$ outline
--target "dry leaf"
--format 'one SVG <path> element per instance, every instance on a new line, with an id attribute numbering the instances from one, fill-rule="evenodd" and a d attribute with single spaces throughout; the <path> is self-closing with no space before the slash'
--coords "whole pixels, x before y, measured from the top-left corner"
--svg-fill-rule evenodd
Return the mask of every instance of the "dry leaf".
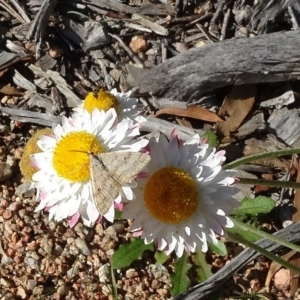
<path id="1" fill-rule="evenodd" d="M 5 85 L 0 88 L 0 93 L 4 94 L 5 95 L 16 96 L 20 96 L 24 94 L 25 93 L 19 90 L 15 87 L 10 85 Z"/>
<path id="2" fill-rule="evenodd" d="M 171 107 L 167 108 L 163 108 L 157 111 L 155 115 L 156 117 L 162 114 L 168 114 L 183 117 L 188 117 L 205 121 L 210 122 L 222 122 L 223 120 L 216 114 L 202 107 L 201 107 L 194 105 L 189 105 L 186 109 L 184 108 L 175 108 Z"/>
<path id="3" fill-rule="evenodd" d="M 277 273 L 282 267 L 281 265 L 276 262 L 273 261 L 269 269 L 265 283 L 265 285 L 267 289 L 268 293 L 270 290 L 270 285 L 273 277 L 274 275 L 274 284 L 279 285 L 282 280 L 280 280 L 279 278 L 283 279 L 282 278 L 281 274 L 279 273 L 276 279 L 276 284 L 275 281 L 275 276 Z M 298 254 L 295 250 L 292 250 L 281 257 L 282 259 L 287 261 L 293 257 L 296 256 L 296 257 L 299 256 L 299 252 Z M 290 279 L 289 275 L 288 277 L 284 277 L 284 279 L 283 281 L 285 281 Z M 289 272 L 290 272 L 290 270 L 286 270 Z M 287 269 L 282 269 L 285 270 Z"/>
<path id="4" fill-rule="evenodd" d="M 193 128 L 191 122 L 184 118 L 176 118 L 177 123 L 182 126 L 188 127 L 189 128 Z"/>
<path id="5" fill-rule="evenodd" d="M 277 271 L 274 275 L 274 286 L 275 286 L 277 290 L 286 290 L 289 288 L 290 284 L 290 270 L 281 268 L 278 272 Z"/>
<path id="6" fill-rule="evenodd" d="M 264 191 L 266 191 L 271 187 L 259 185 L 256 185 L 254 188 L 253 193 L 255 194 L 260 193 Z M 266 180 L 273 180 L 274 178 L 273 179 L 273 174 L 262 174 L 262 178 Z"/>
<path id="7" fill-rule="evenodd" d="M 228 137 L 231 132 L 235 132 L 239 127 L 245 119 L 251 110 L 255 102 L 256 85 L 245 85 L 243 86 L 234 86 L 232 92 L 225 99 L 221 108 L 219 112 L 219 116 L 227 116 L 226 121 L 217 123 L 217 129 L 220 134 L 224 137 Z"/>

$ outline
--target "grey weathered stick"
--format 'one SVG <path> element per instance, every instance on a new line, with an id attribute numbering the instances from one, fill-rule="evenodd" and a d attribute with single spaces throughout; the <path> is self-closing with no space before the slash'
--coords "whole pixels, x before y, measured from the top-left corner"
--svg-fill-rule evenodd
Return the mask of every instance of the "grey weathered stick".
<path id="1" fill-rule="evenodd" d="M 49 17 L 55 6 L 57 2 L 57 0 L 44 0 L 41 6 L 39 11 L 36 15 L 34 20 L 31 25 L 26 37 L 29 40 L 33 38 L 34 42 L 37 44 L 36 51 L 36 57 L 39 58 L 39 54 L 44 35 L 48 21 Z"/>
<path id="2" fill-rule="evenodd" d="M 204 282 L 192 288 L 186 292 L 173 299 L 176 300 L 185 300 L 204 299 L 210 295 L 213 292 L 220 288 L 226 281 L 231 276 L 252 260 L 261 255 L 253 250 L 248 248 L 242 252 L 229 263 L 220 270 L 210 278 Z M 281 230 L 274 234 L 276 236 L 284 240 L 289 242 L 296 243 L 300 241 L 300 222 L 298 222 Z M 282 246 L 277 244 L 270 240 L 266 239 L 262 239 L 256 243 L 256 244 L 268 251 L 272 252 L 276 250 Z"/>
<path id="3" fill-rule="evenodd" d="M 196 129 L 189 128 L 181 125 L 171 123 L 162 119 L 156 118 L 148 117 L 146 122 L 141 125 L 140 130 L 143 131 L 155 133 L 156 132 L 160 132 L 164 134 L 168 137 L 169 137 L 171 133 L 174 129 L 178 130 L 179 134 L 179 138 L 185 141 L 192 137 L 192 136 L 196 134 L 202 135 L 206 132 L 204 130 Z"/>
<path id="4" fill-rule="evenodd" d="M 34 112 L 21 109 L 16 109 L 5 107 L 0 106 L 0 110 L 4 113 L 9 114 L 12 119 L 22 122 L 29 122 L 42 125 L 51 127 L 61 123 L 61 117 L 59 116 L 48 115 L 43 113 Z"/>
<path id="5" fill-rule="evenodd" d="M 46 78 L 51 79 L 61 93 L 65 95 L 67 103 L 69 107 L 74 107 L 80 104 L 81 104 L 81 100 L 72 90 L 72 88 L 66 81 L 58 72 L 50 70 L 48 70 L 45 72 L 39 68 L 32 64 L 28 66 L 34 73 L 42 77 Z"/>
<path id="6" fill-rule="evenodd" d="M 1 0 L 0 1 L 0 5 L 4 10 L 8 11 L 8 12 L 22 23 L 25 23 L 24 19 L 22 19 L 22 17 L 7 3 L 5 2 L 7 1 Z"/>
<path id="7" fill-rule="evenodd" d="M 298 79 L 300 75 L 300 54 L 298 50 L 300 46 L 300 31 L 298 31 L 276 33 L 249 38 L 228 40 L 189 50 L 153 68 L 139 80 L 137 80 L 135 85 L 139 87 L 141 92 L 151 93 L 157 97 L 162 97 L 179 101 L 187 101 L 199 98 L 201 95 L 214 89 L 234 84 L 239 85 L 266 82 L 275 82 Z"/>
<path id="8" fill-rule="evenodd" d="M 17 0 L 10 0 L 10 1 L 15 7 L 18 11 L 18 12 L 22 17 L 26 23 L 29 23 L 31 21 L 27 15 L 26 14 L 26 13 L 23 8 L 22 8 Z"/>

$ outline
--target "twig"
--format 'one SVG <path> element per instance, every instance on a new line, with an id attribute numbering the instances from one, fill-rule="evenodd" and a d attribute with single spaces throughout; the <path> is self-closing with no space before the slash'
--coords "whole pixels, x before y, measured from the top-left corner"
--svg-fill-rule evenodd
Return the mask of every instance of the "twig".
<path id="1" fill-rule="evenodd" d="M 184 24 L 184 28 L 186 28 L 190 26 L 195 24 L 196 23 L 203 21 L 205 21 L 213 16 L 213 14 L 209 13 L 208 13 L 204 15 L 198 18 L 197 18 L 189 23 L 185 25 Z M 180 19 L 182 18 L 177 18 L 175 19 L 170 21 L 172 24 L 174 20 L 175 23 L 176 21 L 176 19 Z M 183 18 L 185 18 L 184 16 Z"/>
<path id="2" fill-rule="evenodd" d="M 142 61 L 133 53 L 127 45 L 123 42 L 121 38 L 120 38 L 116 35 L 114 35 L 110 33 L 109 34 L 110 36 L 117 40 L 124 49 L 135 62 L 137 64 L 142 66 L 144 65 Z"/>
<path id="3" fill-rule="evenodd" d="M 215 38 L 205 29 L 203 25 L 199 24 L 196 24 L 197 28 L 201 30 L 200 31 L 204 34 L 207 39 L 208 40 L 212 43 L 216 42 L 214 40 Z"/>
<path id="4" fill-rule="evenodd" d="M 38 59 L 40 56 L 40 52 L 41 46 L 48 21 L 49 17 L 55 6 L 57 2 L 57 0 L 44 0 L 41 6 L 39 11 L 35 16 L 34 20 L 31 25 L 27 33 L 26 38 L 29 40 L 34 37 L 34 41 L 36 44 L 36 58 Z"/>
<path id="5" fill-rule="evenodd" d="M 211 18 L 211 23 L 209 24 L 216 24 L 218 21 L 222 12 L 224 6 L 227 0 L 220 0 L 218 4 L 218 7 L 212 19 Z"/>
<path id="6" fill-rule="evenodd" d="M 11 3 L 12 1 L 12 3 L 18 11 L 19 13 L 25 21 L 27 23 L 29 23 L 31 21 L 28 16 L 27 16 L 25 12 L 20 5 L 17 0 L 10 0 Z"/>
<path id="7" fill-rule="evenodd" d="M 0 71 L 2 71 L 16 63 L 20 61 L 27 61 L 31 60 L 31 59 L 33 55 L 34 54 L 28 54 L 30 55 L 18 56 L 14 57 L 13 59 L 6 63 L 0 66 Z"/>
<path id="8" fill-rule="evenodd" d="M 294 30 L 298 30 L 299 28 L 299 24 L 296 17 L 295 16 L 293 8 L 292 9 L 291 5 L 288 5 L 288 12 L 291 18 L 291 21 L 293 25 Z"/>
<path id="9" fill-rule="evenodd" d="M 8 12 L 22 23 L 25 23 L 25 21 L 11 6 L 3 0 L 0 0 L 1 4 L 0 5 L 3 9 L 8 11 Z"/>
<path id="10" fill-rule="evenodd" d="M 219 27 L 218 22 L 221 15 L 223 11 L 223 8 L 227 1 L 228 0 L 219 0 L 218 2 L 218 6 L 216 11 L 212 19 L 211 20 L 208 30 L 211 35 L 217 37 L 215 38 L 219 39 Z"/>
<path id="11" fill-rule="evenodd" d="M 224 40 L 226 36 L 226 32 L 229 20 L 230 14 L 231 13 L 230 9 L 228 9 L 225 14 L 224 17 L 222 28 L 221 30 L 220 41 Z"/>
<path id="12" fill-rule="evenodd" d="M 197 22 L 203 21 L 203 20 L 212 16 L 212 14 L 206 14 L 199 17 L 199 15 L 193 15 L 180 17 L 176 17 L 167 22 L 167 26 L 168 25 L 176 23 L 178 23 L 191 22 L 185 25 L 186 26 L 187 26 L 195 24 Z"/>
<path id="13" fill-rule="evenodd" d="M 167 50 L 166 46 L 167 42 L 165 39 L 162 39 L 161 46 L 161 54 L 162 62 L 166 61 L 167 59 Z"/>

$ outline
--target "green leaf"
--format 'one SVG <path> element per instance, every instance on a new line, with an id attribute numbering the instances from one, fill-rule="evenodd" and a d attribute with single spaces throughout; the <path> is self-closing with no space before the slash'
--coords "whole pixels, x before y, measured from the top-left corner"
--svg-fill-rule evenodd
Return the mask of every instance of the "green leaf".
<path id="1" fill-rule="evenodd" d="M 166 252 L 160 251 L 156 251 L 155 254 L 156 263 L 159 264 L 164 264 L 169 258 L 169 256 L 164 253 Z"/>
<path id="2" fill-rule="evenodd" d="M 122 220 L 122 212 L 118 210 L 115 209 L 115 217 L 113 217 L 117 220 Z"/>
<path id="3" fill-rule="evenodd" d="M 119 269 L 121 268 L 130 266 L 133 261 L 141 258 L 143 253 L 145 250 L 149 250 L 154 251 L 154 248 L 152 243 L 147 245 L 146 246 L 143 239 L 136 238 L 138 239 L 132 239 L 130 243 L 128 244 L 121 245 L 118 250 L 114 252 L 111 262 L 113 269 Z"/>
<path id="4" fill-rule="evenodd" d="M 211 251 L 222 256 L 224 256 L 228 254 L 227 251 L 227 249 L 223 241 L 220 240 L 219 239 L 217 244 L 215 244 L 208 242 L 208 246 Z"/>
<path id="5" fill-rule="evenodd" d="M 197 266 L 196 270 L 198 275 L 199 281 L 199 282 L 203 282 L 209 278 L 213 275 L 211 271 L 211 267 L 206 261 L 206 256 L 204 253 L 197 249 L 193 256 L 196 267 Z"/>
<path id="6" fill-rule="evenodd" d="M 207 131 L 203 136 L 202 134 L 201 138 L 206 138 L 207 140 L 207 144 L 211 147 L 217 147 L 219 143 L 217 137 L 215 133 L 210 131 Z"/>
<path id="7" fill-rule="evenodd" d="M 267 197 L 263 196 L 258 197 L 254 199 L 246 198 L 245 197 L 241 203 L 241 205 L 234 210 L 234 214 L 241 215 L 251 215 L 256 216 L 259 214 L 265 214 L 270 212 L 275 206 L 275 201 Z"/>
<path id="8" fill-rule="evenodd" d="M 176 274 L 171 275 L 171 284 L 172 282 L 171 292 L 172 296 L 176 296 L 180 294 L 181 293 L 186 291 L 190 284 L 190 281 L 187 275 L 187 273 L 190 269 L 192 265 L 187 262 L 188 257 L 189 257 L 185 251 L 183 255 L 174 265 L 175 273 Z"/>

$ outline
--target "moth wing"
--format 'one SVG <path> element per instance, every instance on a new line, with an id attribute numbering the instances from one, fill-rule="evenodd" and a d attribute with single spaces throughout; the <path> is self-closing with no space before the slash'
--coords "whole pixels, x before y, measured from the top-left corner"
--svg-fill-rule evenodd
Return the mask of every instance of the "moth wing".
<path id="1" fill-rule="evenodd" d="M 121 188 L 120 183 L 116 180 L 99 160 L 98 158 L 93 155 L 90 155 L 90 174 L 91 178 L 92 186 L 93 199 L 96 207 L 100 215 L 106 214 L 111 206 L 113 205 L 114 201 L 118 196 Z"/>
<path id="2" fill-rule="evenodd" d="M 99 154 L 99 157 L 102 161 L 104 165 L 107 169 L 117 181 L 121 184 L 125 183 L 132 180 L 146 167 L 150 160 L 150 156 L 146 154 L 138 152 L 108 152 Z"/>

